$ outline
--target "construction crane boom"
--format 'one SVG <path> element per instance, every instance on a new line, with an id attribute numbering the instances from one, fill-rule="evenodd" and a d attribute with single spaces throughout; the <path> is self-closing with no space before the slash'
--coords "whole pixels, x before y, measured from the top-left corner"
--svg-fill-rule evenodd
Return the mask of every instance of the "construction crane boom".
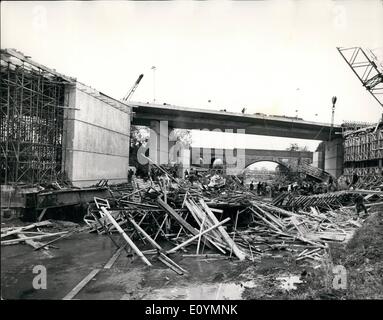
<path id="1" fill-rule="evenodd" d="M 135 91 L 138 86 L 144 75 L 142 74 L 140 74 L 134 85 L 132 87 L 122 100 L 123 101 L 125 102 L 129 100 Z"/>
<path id="2" fill-rule="evenodd" d="M 383 69 L 371 51 L 371 56 L 370 58 L 362 48 L 358 47 L 343 48 L 337 47 L 337 49 L 347 63 L 365 87 L 381 106 L 383 107 Z"/>

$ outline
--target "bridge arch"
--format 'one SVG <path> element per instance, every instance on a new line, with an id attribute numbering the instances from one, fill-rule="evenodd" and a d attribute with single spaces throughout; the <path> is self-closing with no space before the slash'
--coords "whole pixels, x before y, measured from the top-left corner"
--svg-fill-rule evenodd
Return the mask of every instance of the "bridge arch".
<path id="1" fill-rule="evenodd" d="M 287 163 L 285 163 L 276 159 L 271 160 L 267 159 L 257 159 L 252 162 L 249 161 L 249 164 L 246 160 L 245 169 L 246 169 L 250 167 L 250 166 L 259 162 L 272 162 L 282 166 L 288 170 L 290 170 L 290 169 Z"/>

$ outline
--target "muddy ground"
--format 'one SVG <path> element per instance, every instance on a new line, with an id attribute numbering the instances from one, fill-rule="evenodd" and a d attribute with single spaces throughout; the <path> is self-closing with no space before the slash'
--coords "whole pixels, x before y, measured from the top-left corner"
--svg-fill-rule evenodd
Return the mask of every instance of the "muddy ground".
<path id="1" fill-rule="evenodd" d="M 213 299 L 383 299 L 383 208 L 377 208 L 369 217 L 347 245 L 332 245 L 328 259 L 322 262 L 296 262 L 289 251 L 273 252 L 253 262 L 249 261 L 241 262 L 235 259 L 184 257 L 182 252 L 171 256 L 174 261 L 189 272 L 184 275 L 179 275 L 165 266 L 153 256 L 149 256 L 154 267 L 146 267 L 141 260 L 127 256 L 124 251 L 110 270 L 103 268 L 116 250 L 111 240 L 106 236 L 84 233 L 57 242 L 56 249 L 52 248 L 47 251 L 34 251 L 32 247 L 22 244 L 1 247 L 1 294 L 3 299 L 61 299 L 94 269 L 102 269 L 79 293 L 74 299 L 195 299 L 200 300 Z M 44 265 L 47 270 L 47 289 L 35 290 L 32 285 L 34 276 L 33 267 L 37 265 Z M 347 289 L 334 289 L 332 266 L 343 265 L 347 272 Z M 299 282 L 290 287 L 282 286 L 287 283 L 279 278 L 284 277 L 288 279 L 295 275 Z M 195 253 L 195 247 L 190 246 L 187 253 Z"/>

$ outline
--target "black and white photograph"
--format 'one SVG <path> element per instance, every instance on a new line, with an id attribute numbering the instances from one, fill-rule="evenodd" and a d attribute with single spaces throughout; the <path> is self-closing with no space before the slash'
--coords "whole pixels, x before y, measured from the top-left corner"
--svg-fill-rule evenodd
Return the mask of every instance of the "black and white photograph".
<path id="1" fill-rule="evenodd" d="M 0 141 L 1 217 L 1 300 L 128 300 L 123 306 L 129 313 L 129 303 L 140 303 L 139 319 L 221 316 L 245 319 L 240 304 L 269 300 L 383 300 L 383 0 L 373 0 L 155 1 L 113 1 L 1 1 Z"/>

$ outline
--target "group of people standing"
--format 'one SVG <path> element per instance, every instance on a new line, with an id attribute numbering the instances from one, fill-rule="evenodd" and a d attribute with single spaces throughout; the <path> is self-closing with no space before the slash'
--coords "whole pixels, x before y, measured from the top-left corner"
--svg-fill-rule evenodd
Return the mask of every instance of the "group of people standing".
<path id="1" fill-rule="evenodd" d="M 252 192 L 253 191 L 255 190 L 258 195 L 266 196 L 265 195 L 272 197 L 272 187 L 268 184 L 265 182 L 257 182 L 255 187 L 254 181 L 251 181 L 249 188 Z"/>

